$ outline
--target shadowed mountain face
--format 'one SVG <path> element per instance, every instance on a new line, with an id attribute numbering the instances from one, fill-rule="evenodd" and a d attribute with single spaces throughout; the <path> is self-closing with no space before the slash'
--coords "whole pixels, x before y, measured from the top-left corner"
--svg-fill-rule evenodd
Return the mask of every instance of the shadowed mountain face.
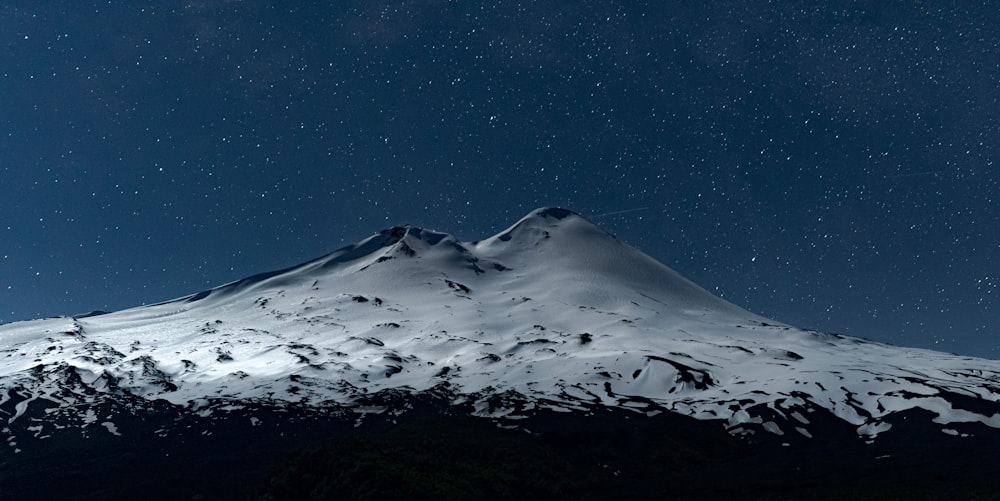
<path id="1" fill-rule="evenodd" d="M 751 482 L 770 465 L 782 471 L 811 472 L 801 481 L 817 486 L 860 465 L 885 473 L 855 485 L 874 488 L 904 465 L 910 472 L 943 471 L 938 462 L 914 464 L 913 451 L 952 458 L 948 471 L 962 464 L 967 485 L 976 485 L 974 464 L 988 456 L 1000 428 L 1000 362 L 897 347 L 781 325 L 719 299 L 639 251 L 620 242 L 569 210 L 539 208 L 499 234 L 478 242 L 460 242 L 451 235 L 408 226 L 391 228 L 316 260 L 276 272 L 264 273 L 182 298 L 119 312 L 0 325 L 0 416 L 3 420 L 0 484 L 38 495 L 51 486 L 34 485 L 50 467 L 87 476 L 101 467 L 129 463 L 121 458 L 152 458 L 175 478 L 187 470 L 162 458 L 193 456 L 232 475 L 210 475 L 186 488 L 206 490 L 209 485 L 242 485 L 248 472 L 274 467 L 278 458 L 309 444 L 332 465 L 359 445 L 342 441 L 357 434 L 382 444 L 393 422 L 409 423 L 418 415 L 444 440 L 452 426 L 442 415 L 467 423 L 490 423 L 489 433 L 476 428 L 472 435 L 499 433 L 494 425 L 531 432 L 539 442 L 518 443 L 512 450 L 547 450 L 541 457 L 585 471 L 597 464 L 569 443 L 623 444 L 634 441 L 631 457 L 612 454 L 608 460 L 631 472 L 622 477 L 585 474 L 603 487 L 580 481 L 558 492 L 658 492 L 652 479 L 673 472 L 694 472 L 684 478 L 715 475 L 723 465 L 740 465 L 745 474 L 728 475 L 732 482 Z M 678 446 L 675 457 L 637 444 L 678 441 L 681 432 L 697 440 Z M 416 483 L 411 490 L 466 496 L 476 481 L 441 491 Z M 104 466 L 79 451 L 112 450 Z M 847 462 L 815 459 L 819 453 L 854 458 Z M 315 444 L 328 436 L 340 441 L 330 449 Z M 163 476 L 150 473 L 150 486 Z M 782 489 L 781 481 L 761 489 Z M 227 488 L 212 495 L 235 495 Z"/>

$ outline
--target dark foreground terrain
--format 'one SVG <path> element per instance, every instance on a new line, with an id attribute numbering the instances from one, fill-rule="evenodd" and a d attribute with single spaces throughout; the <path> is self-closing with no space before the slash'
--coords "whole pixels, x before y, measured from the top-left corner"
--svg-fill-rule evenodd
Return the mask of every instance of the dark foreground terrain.
<path id="1" fill-rule="evenodd" d="M 407 412 L 371 414 L 330 410 L 320 412 L 259 406 L 201 417 L 164 406 L 145 410 L 100 409 L 99 415 L 115 415 L 116 435 L 96 423 L 84 429 L 64 429 L 36 438 L 30 431 L 14 429 L 19 454 L 6 445 L 0 452 L 0 499 L 384 499 L 641 498 L 978 499 L 1000 499 L 1000 433 L 975 424 L 961 430 L 974 436 L 954 437 L 941 433 L 928 416 L 914 413 L 899 415 L 892 430 L 870 445 L 859 439 L 852 428 L 831 416 L 810 415 L 826 432 L 811 439 L 756 433 L 751 440 L 729 436 L 720 422 L 705 422 L 667 413 L 651 416 L 599 407 L 588 413 L 536 412 L 528 418 L 503 422 L 467 416 L 470 409 L 449 407 L 434 398 L 422 397 L 397 405 Z M 31 426 L 31 421 L 18 419 L 10 428 Z M 28 419 L 45 419 L 42 412 Z"/>

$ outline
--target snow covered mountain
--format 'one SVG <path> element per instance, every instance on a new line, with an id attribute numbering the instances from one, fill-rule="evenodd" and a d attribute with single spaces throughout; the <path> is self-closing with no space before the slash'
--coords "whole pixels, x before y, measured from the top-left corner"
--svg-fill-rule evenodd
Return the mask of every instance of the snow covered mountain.
<path id="1" fill-rule="evenodd" d="M 21 322 L 0 326 L 0 414 L 5 455 L 20 454 L 54 433 L 77 429 L 84 435 L 128 435 L 128 419 L 146 407 L 175 415 L 224 416 L 237 411 L 257 425 L 254 409 L 296 407 L 363 416 L 406 413 L 387 402 L 411 395 L 435 395 L 478 416 L 513 426 L 539 412 L 588 414 L 599 408 L 623 409 L 640 416 L 676 414 L 711 423 L 731 435 L 773 439 L 789 446 L 821 438 L 831 420 L 850 427 L 862 442 L 876 442 L 893 431 L 894 417 L 920 415 L 934 432 L 965 439 L 1000 427 L 1000 362 L 892 346 L 850 337 L 799 329 L 752 314 L 713 295 L 566 209 L 539 208 L 497 235 L 478 242 L 460 242 L 450 235 L 408 226 L 386 229 L 360 242 L 299 266 L 254 276 L 182 298 L 117 312 Z M 154 431 L 167 437 L 169 425 Z"/>

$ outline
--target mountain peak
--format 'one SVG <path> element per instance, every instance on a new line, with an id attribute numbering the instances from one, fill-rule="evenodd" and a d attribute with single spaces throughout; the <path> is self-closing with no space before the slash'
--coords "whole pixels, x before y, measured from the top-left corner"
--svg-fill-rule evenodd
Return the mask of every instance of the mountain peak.
<path id="1" fill-rule="evenodd" d="M 561 233 L 582 230 L 586 233 L 606 233 L 601 230 L 575 212 L 563 208 L 547 207 L 534 210 L 505 230 L 483 242 L 487 244 L 492 244 L 496 242 L 508 242 L 512 240 L 521 240 L 536 244 L 541 240 L 551 237 L 553 233 L 557 231 Z"/>
<path id="2" fill-rule="evenodd" d="M 540 218 L 561 220 L 571 216 L 575 216 L 579 217 L 579 214 L 567 209 L 555 207 L 543 207 L 533 211 L 525 218 L 535 217 Z"/>
<path id="3" fill-rule="evenodd" d="M 448 234 L 437 232 L 406 224 L 402 226 L 394 226 L 388 229 L 382 230 L 379 234 L 387 237 L 383 245 L 391 245 L 403 240 L 420 241 L 430 245 L 435 245 L 447 238 L 455 238 Z"/>

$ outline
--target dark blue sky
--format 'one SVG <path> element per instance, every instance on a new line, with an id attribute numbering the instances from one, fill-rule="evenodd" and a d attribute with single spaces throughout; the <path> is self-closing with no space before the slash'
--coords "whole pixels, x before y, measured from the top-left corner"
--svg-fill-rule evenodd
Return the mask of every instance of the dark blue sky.
<path id="1" fill-rule="evenodd" d="M 906 345 L 1000 358 L 1000 177 L 994 164 L 1000 151 L 1000 43 L 998 10 L 989 2 L 648 2 L 302 2 L 218 1 L 162 2 L 44 2 L 12 0 L 0 5 L 0 322 L 153 303 L 312 258 L 393 224 L 414 223 L 476 241 L 497 232 L 538 205 L 572 208 L 708 289 L 750 310 L 793 324 Z"/>

